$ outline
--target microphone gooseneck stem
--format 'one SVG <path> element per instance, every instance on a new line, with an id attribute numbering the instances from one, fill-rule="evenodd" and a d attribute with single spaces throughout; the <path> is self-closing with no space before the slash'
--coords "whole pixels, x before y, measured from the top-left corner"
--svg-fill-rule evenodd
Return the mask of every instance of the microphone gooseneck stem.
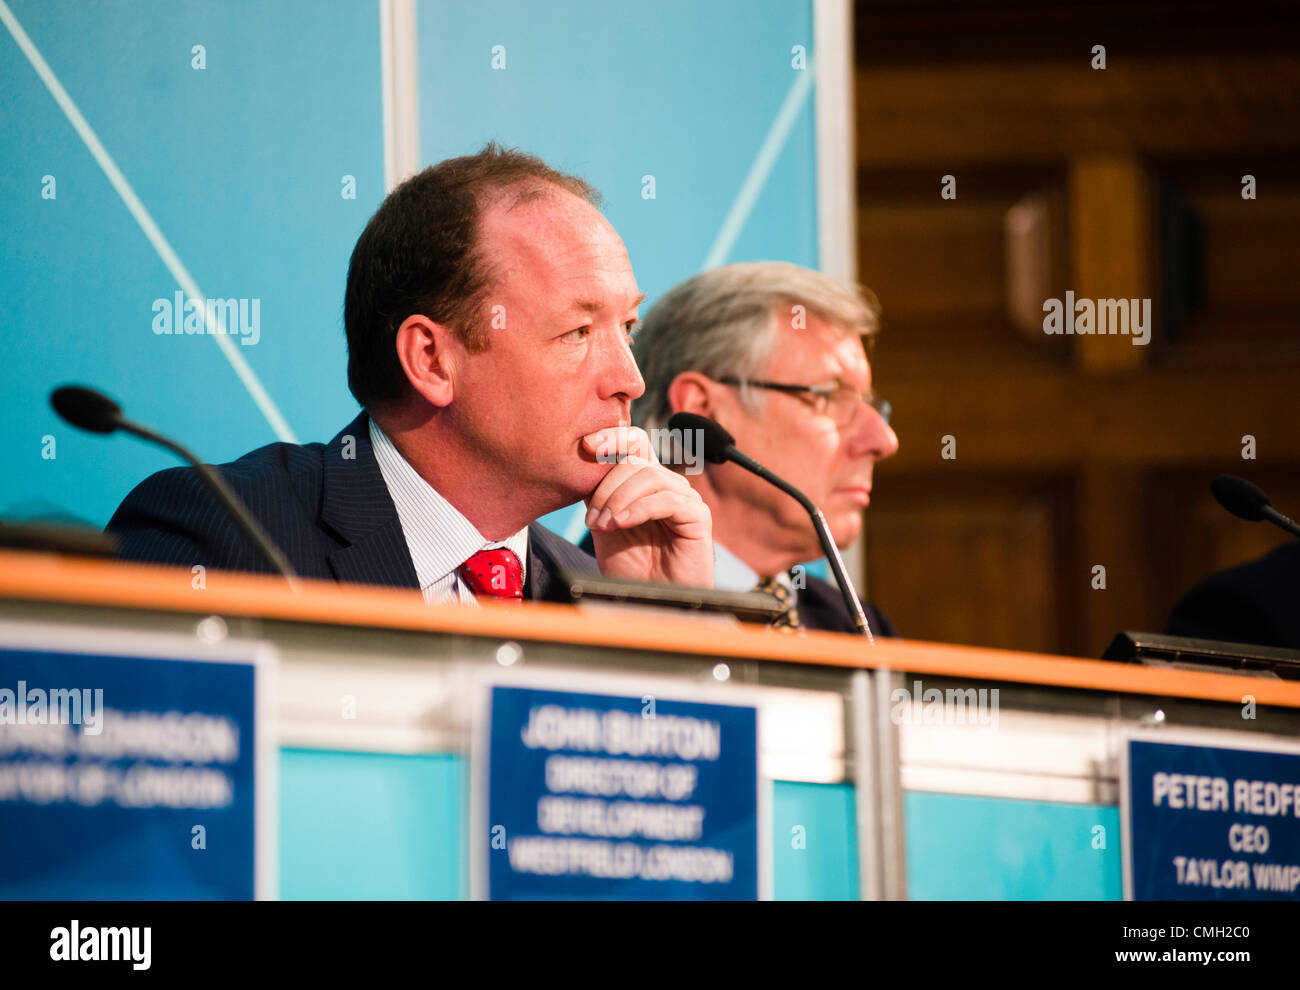
<path id="1" fill-rule="evenodd" d="M 844 566 L 842 558 L 830 532 L 823 513 L 803 492 L 770 471 L 759 462 L 741 452 L 733 445 L 729 445 L 722 450 L 725 458 L 757 475 L 798 501 L 809 514 L 823 550 L 857 631 L 866 636 L 873 645 L 874 638 L 864 611 Z"/>
<path id="2" fill-rule="evenodd" d="M 119 416 L 118 424 L 121 429 L 170 450 L 197 470 L 239 529 L 253 544 L 260 554 L 271 567 L 288 581 L 291 587 L 297 588 L 296 573 L 278 548 L 248 511 L 217 470 L 206 464 L 181 445 L 147 428 Z"/>
<path id="3" fill-rule="evenodd" d="M 1296 537 L 1300 537 L 1300 525 L 1275 509 L 1270 505 L 1264 505 L 1261 510 L 1263 517 Z"/>
<path id="4" fill-rule="evenodd" d="M 812 515 L 812 520 L 822 546 L 857 629 L 874 644 L 874 638 L 864 611 L 858 598 L 852 587 L 839 551 L 832 538 L 824 516 L 818 508 Z"/>

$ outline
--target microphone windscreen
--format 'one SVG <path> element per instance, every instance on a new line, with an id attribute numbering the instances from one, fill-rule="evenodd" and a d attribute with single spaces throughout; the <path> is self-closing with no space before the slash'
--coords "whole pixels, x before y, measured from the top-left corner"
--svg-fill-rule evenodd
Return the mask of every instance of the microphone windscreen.
<path id="1" fill-rule="evenodd" d="M 1243 519 L 1250 521 L 1260 521 L 1264 518 L 1262 509 L 1270 504 L 1270 499 L 1262 490 L 1247 480 L 1232 475 L 1220 475 L 1211 482 L 1211 489 L 1216 499 L 1226 510 Z"/>
<path id="2" fill-rule="evenodd" d="M 61 418 L 69 424 L 88 431 L 106 434 L 114 432 L 121 423 L 121 407 L 102 393 L 82 386 L 64 386 L 53 390 L 50 399 L 51 405 Z"/>
<path id="3" fill-rule="evenodd" d="M 670 417 L 667 428 L 671 431 L 681 431 L 683 436 L 689 431 L 698 431 L 703 439 L 703 456 L 706 461 L 717 464 L 724 463 L 728 458 L 724 452 L 727 447 L 734 446 L 734 437 L 715 421 L 693 413 L 679 412 Z"/>

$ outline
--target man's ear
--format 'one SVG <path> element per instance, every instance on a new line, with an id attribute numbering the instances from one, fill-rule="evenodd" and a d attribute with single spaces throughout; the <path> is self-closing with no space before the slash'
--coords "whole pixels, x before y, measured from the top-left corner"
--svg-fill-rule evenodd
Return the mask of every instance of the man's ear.
<path id="1" fill-rule="evenodd" d="M 706 376 L 694 371 L 686 371 L 677 375 L 668 386 L 667 393 L 668 402 L 672 412 L 687 412 L 715 419 L 717 406 L 712 393 L 717 384 Z"/>
<path id="2" fill-rule="evenodd" d="M 454 330 L 418 313 L 406 318 L 398 328 L 395 345 L 399 362 L 412 388 L 433 406 L 446 407 L 453 400 L 455 375 L 458 361 L 464 350 Z"/>

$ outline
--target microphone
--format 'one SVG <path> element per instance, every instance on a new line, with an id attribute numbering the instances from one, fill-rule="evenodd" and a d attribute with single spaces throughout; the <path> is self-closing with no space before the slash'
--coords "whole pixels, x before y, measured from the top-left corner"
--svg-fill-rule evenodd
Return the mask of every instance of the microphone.
<path id="1" fill-rule="evenodd" d="M 90 432 L 108 434 L 121 430 L 166 448 L 191 465 L 198 473 L 203 482 L 272 569 L 287 579 L 291 586 L 296 587 L 296 574 L 282 553 L 216 469 L 202 462 L 192 453 L 178 443 L 124 417 L 118 404 L 100 392 L 81 386 L 63 386 L 51 392 L 50 401 L 55 411 L 68 424 Z"/>
<path id="2" fill-rule="evenodd" d="M 670 433 L 680 430 L 683 436 L 689 431 L 697 431 L 703 440 L 703 457 L 711 463 L 718 464 L 730 461 L 758 476 L 798 501 L 809 514 L 823 551 L 828 560 L 844 600 L 857 630 L 874 644 L 874 639 L 862 606 L 846 573 L 842 559 L 828 528 L 824 515 L 808 496 L 736 448 L 733 436 L 715 421 L 696 414 L 679 412 L 669 418 L 668 427 Z"/>
<path id="3" fill-rule="evenodd" d="M 1293 535 L 1300 537 L 1300 525 L 1271 507 L 1269 495 L 1253 484 L 1242 478 L 1225 474 L 1217 476 L 1211 483 L 1211 490 L 1220 505 L 1234 515 L 1245 520 L 1255 522 L 1267 520 Z"/>

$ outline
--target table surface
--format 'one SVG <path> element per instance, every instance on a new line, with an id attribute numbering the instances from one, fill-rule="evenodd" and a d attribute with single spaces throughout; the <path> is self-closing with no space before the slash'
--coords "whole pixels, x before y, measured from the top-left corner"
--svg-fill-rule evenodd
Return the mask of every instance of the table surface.
<path id="1" fill-rule="evenodd" d="M 715 621 L 708 618 L 633 611 L 596 613 L 567 605 L 527 602 L 521 607 L 488 605 L 478 608 L 426 605 L 418 591 L 302 579 L 296 591 L 278 577 L 207 570 L 203 589 L 194 589 L 190 569 L 17 551 L 0 551 L 0 599 L 246 617 L 298 622 L 600 646 L 846 668 L 889 669 L 913 673 L 1143 695 L 1153 695 L 1240 703 L 1246 694 L 1261 704 L 1300 708 L 1300 683 L 1226 673 L 1183 671 L 1096 660 L 946 644 L 879 638 L 873 646 L 857 636 L 811 631 L 797 635 Z"/>

